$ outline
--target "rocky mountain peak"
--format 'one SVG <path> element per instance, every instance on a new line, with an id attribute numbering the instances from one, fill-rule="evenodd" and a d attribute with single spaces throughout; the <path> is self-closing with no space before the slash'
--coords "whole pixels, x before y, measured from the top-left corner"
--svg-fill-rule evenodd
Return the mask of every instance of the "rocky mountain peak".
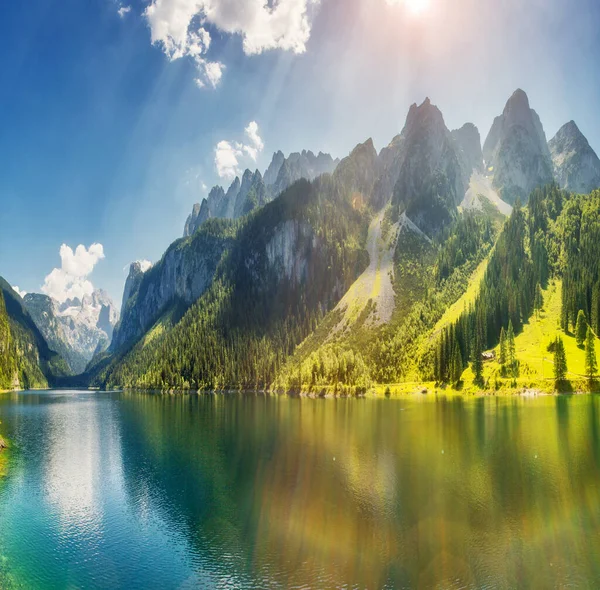
<path id="1" fill-rule="evenodd" d="M 101 341 L 107 344 L 110 340 L 119 316 L 118 310 L 107 292 L 101 289 L 95 289 L 91 295 L 67 300 L 61 304 L 46 295 L 31 293 L 27 294 L 23 301 L 34 322 L 52 349 L 60 353 L 75 373 L 82 373 Z"/>
<path id="2" fill-rule="evenodd" d="M 483 169 L 483 156 L 479 131 L 473 123 L 465 123 L 460 129 L 451 131 L 451 136 L 457 145 L 465 177 L 469 179 L 473 171 L 481 172 Z"/>
<path id="3" fill-rule="evenodd" d="M 588 193 L 600 187 L 600 160 L 574 121 L 570 121 L 561 128 L 548 144 L 550 151 L 556 180 L 561 188 L 578 193 Z"/>
<path id="4" fill-rule="evenodd" d="M 138 287 L 145 272 L 151 268 L 151 263 L 147 261 L 136 261 L 130 264 L 129 272 L 124 287 L 121 310 L 123 311 L 131 295 Z"/>
<path id="5" fill-rule="evenodd" d="M 273 154 L 272 161 L 267 169 L 264 174 L 264 178 L 265 184 L 270 185 L 275 183 L 280 170 L 282 165 L 285 160 L 285 157 L 282 151 L 278 151 Z"/>
<path id="6" fill-rule="evenodd" d="M 446 129 L 442 113 L 435 104 L 433 106 L 429 98 L 426 98 L 422 104 L 418 106 L 414 103 L 410 108 L 402 134 L 405 136 L 419 129 L 426 127 L 433 129 L 437 129 L 441 131 Z"/>
<path id="7" fill-rule="evenodd" d="M 519 88 L 508 100 L 502 114 L 495 119 L 484 144 L 483 153 L 488 171 L 493 177 L 493 184 L 505 202 L 514 203 L 518 197 L 525 203 L 532 190 L 553 181 L 553 170 L 551 158 L 542 124 L 536 112 L 530 107 L 527 95 Z"/>
<path id="8" fill-rule="evenodd" d="M 503 112 L 503 116 L 515 120 L 521 117 L 527 117 L 530 110 L 530 105 L 528 96 L 523 90 L 519 88 L 511 95 L 506 104 Z"/>

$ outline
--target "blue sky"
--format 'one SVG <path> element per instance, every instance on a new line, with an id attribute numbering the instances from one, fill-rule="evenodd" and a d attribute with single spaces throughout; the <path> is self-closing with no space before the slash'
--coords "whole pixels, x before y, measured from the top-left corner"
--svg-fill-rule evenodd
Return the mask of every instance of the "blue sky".
<path id="1" fill-rule="evenodd" d="M 256 0 L 158 0 L 120 4 L 112 0 L 33 0 L 25 2 L 5 2 L 0 9 L 0 34 L 5 43 L 0 66 L 0 274 L 25 291 L 39 291 L 47 275 L 61 264 L 60 246 L 102 244 L 104 257 L 82 266 L 95 286 L 105 288 L 119 303 L 128 264 L 135 259 L 157 260 L 172 241 L 181 235 L 188 210 L 205 195 L 204 188 L 220 182 L 215 165 L 215 148 L 220 141 L 247 143 L 244 129 L 255 120 L 264 148 L 255 162 L 241 161 L 264 170 L 274 150 L 322 149 L 342 158 L 356 144 L 372 136 L 379 150 L 401 129 L 410 104 L 428 97 L 441 108 L 450 129 L 472 120 L 485 138 L 493 119 L 517 86 L 526 90 L 550 138 L 564 122 L 574 118 L 595 149 L 600 151 L 600 68 L 596 67 L 600 48 L 600 6 L 596 0 L 427 0 L 429 6 L 418 14 L 398 0 L 280 0 L 297 10 L 309 6 L 304 20 L 290 18 L 264 29 L 252 19 L 245 23 L 240 15 L 262 10 Z M 189 21 L 191 32 L 203 28 L 211 37 L 210 47 L 195 60 L 188 45 L 178 51 L 189 54 L 170 61 L 165 44 L 151 38 L 181 28 L 169 7 L 204 6 L 219 15 L 201 22 L 201 14 Z M 214 89 L 203 69 L 207 63 L 222 63 L 222 77 Z M 146 10 L 156 4 L 161 21 L 152 23 Z M 121 16 L 118 8 L 131 8 Z"/>

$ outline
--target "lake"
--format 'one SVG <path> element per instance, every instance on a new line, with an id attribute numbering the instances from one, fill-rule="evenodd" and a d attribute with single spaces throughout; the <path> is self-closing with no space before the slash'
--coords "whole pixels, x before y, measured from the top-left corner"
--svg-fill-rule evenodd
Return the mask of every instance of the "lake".
<path id="1" fill-rule="evenodd" d="M 168 588 L 409 587 L 600 587 L 600 396 L 476 398 L 419 396 L 403 399 L 306 399 L 252 395 L 199 396 L 63 391 L 4 394 L 0 398 L 0 432 L 11 440 L 5 475 L 0 481 L 0 588 Z"/>

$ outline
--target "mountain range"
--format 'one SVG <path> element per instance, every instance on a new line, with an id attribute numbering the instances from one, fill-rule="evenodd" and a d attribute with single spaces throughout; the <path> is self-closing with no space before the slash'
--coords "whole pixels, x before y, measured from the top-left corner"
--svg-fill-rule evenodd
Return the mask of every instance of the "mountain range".
<path id="1" fill-rule="evenodd" d="M 133 263 L 127 278 L 119 321 L 112 305 L 93 303 L 100 312 L 84 324 L 107 335 L 96 340 L 94 357 L 81 377 L 57 379 L 65 383 L 162 389 L 302 389 L 317 382 L 357 387 L 372 382 L 388 382 L 433 373 L 433 353 L 428 342 L 436 340 L 444 310 L 459 302 L 478 266 L 494 258 L 493 247 L 508 229 L 507 216 L 519 227 L 521 206 L 545 186 L 544 197 L 535 197 L 533 204 L 555 212 L 539 221 L 546 229 L 557 221 L 571 193 L 588 193 L 600 187 L 600 161 L 573 121 L 566 124 L 548 143 L 541 122 L 523 90 L 516 90 L 494 122 L 482 147 L 478 129 L 471 122 L 449 131 L 440 110 L 428 100 L 410 107 L 403 129 L 378 154 L 370 138 L 339 162 L 326 154 L 276 152 L 265 174 L 248 170 L 227 189 L 216 187 L 194 208 L 185 225 L 184 236 L 173 243 L 155 265 Z M 68 351 L 83 352 L 83 342 L 68 333 L 65 319 L 73 316 L 39 295 L 25 302 L 47 342 L 79 373 L 84 363 Z M 559 248 L 532 235 L 530 248 Z M 541 269 L 537 250 L 519 255 Z M 87 340 L 86 363 L 92 340 Z M 548 269 L 540 284 L 555 270 Z M 530 309 L 522 301 L 522 315 Z M 485 343 L 493 345 L 492 331 Z"/>
<path id="2" fill-rule="evenodd" d="M 101 289 L 97 289 L 89 296 L 84 296 L 81 300 L 76 298 L 60 303 L 47 295 L 32 293 L 27 293 L 23 299 L 24 305 L 51 348 L 61 354 L 75 374 L 82 373 L 94 355 L 105 350 L 112 340 L 113 329 L 118 320 L 119 312 L 108 294 Z"/>
<path id="3" fill-rule="evenodd" d="M 296 181 L 302 179 L 313 180 L 322 174 L 333 172 L 338 162 L 329 155 L 321 152 L 315 156 L 313 152 L 304 150 L 300 153 L 292 153 L 286 158 L 281 151 L 275 153 L 269 166 L 262 176 L 258 170 L 253 172 L 247 168 L 241 179 L 237 176 L 226 192 L 222 186 L 215 186 L 206 198 L 193 206 L 192 212 L 186 221 L 184 229 L 184 237 L 190 236 L 208 219 L 212 217 L 232 219 L 238 218 L 269 202 Z"/>

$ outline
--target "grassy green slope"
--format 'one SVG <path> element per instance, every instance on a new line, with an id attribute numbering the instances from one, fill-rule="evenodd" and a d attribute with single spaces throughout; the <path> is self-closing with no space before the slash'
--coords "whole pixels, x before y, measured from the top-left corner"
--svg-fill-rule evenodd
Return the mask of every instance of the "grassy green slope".
<path id="1" fill-rule="evenodd" d="M 393 284 L 395 293 L 394 310 L 388 322 L 378 325 L 369 321 L 377 312 L 373 300 L 348 307 L 362 310 L 348 318 L 345 309 L 338 306 L 296 350 L 281 372 L 277 385 L 280 390 L 291 389 L 316 392 L 324 391 L 343 392 L 368 389 L 378 383 L 394 383 L 420 380 L 421 376 L 420 366 L 430 349 L 431 331 L 451 306 L 467 292 L 468 298 L 477 293 L 478 279 L 485 270 L 485 258 L 504 219 L 494 208 L 461 217 L 448 236 L 441 236 L 439 242 L 433 243 L 417 231 L 408 226 L 401 228 L 396 243 L 393 270 Z M 468 234 L 473 240 L 471 247 L 463 246 L 452 231 L 457 231 L 459 235 Z M 370 290 L 357 288 L 355 283 L 341 303 L 351 295 Z M 443 259 L 447 270 L 441 278 L 438 271 Z M 371 275 L 374 292 L 377 284 L 376 274 Z M 357 283 L 365 279 L 363 274 Z M 341 323 L 345 329 L 338 330 Z"/>

